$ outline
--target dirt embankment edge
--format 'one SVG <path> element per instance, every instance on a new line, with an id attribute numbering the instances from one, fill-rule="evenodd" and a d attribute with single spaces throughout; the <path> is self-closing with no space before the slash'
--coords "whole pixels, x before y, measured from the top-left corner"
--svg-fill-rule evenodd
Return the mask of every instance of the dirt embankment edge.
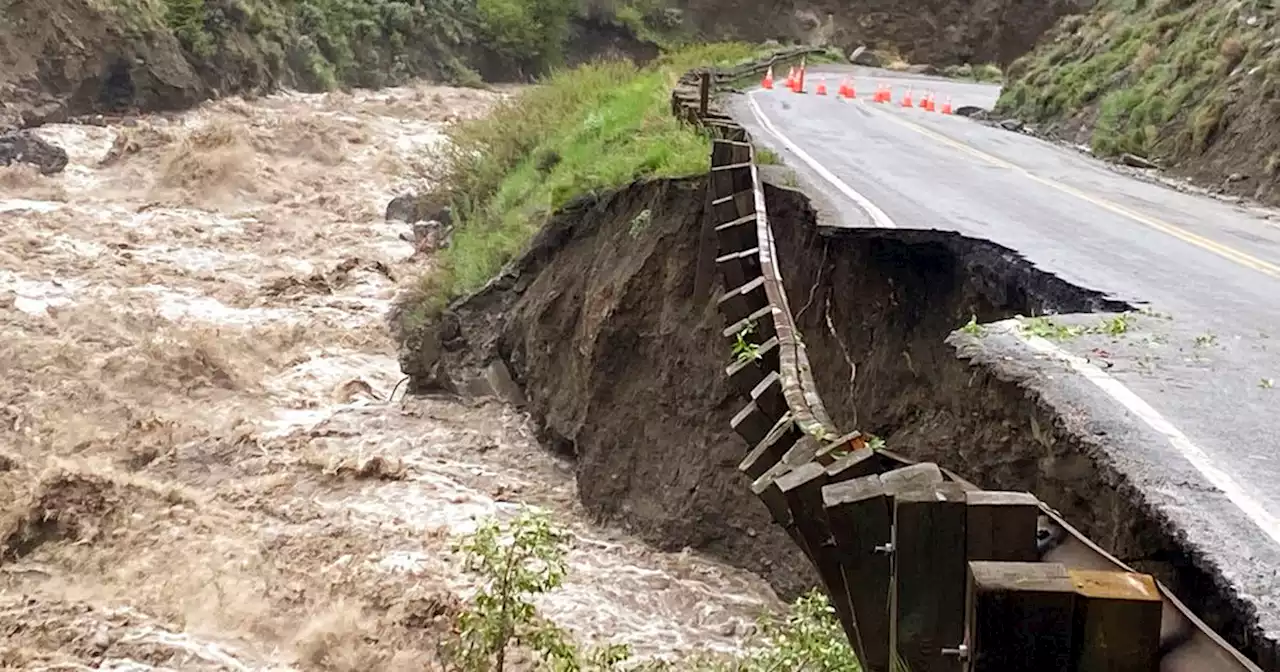
<path id="1" fill-rule="evenodd" d="M 754 496 L 738 466 L 752 446 L 733 431 L 747 391 L 725 374 L 733 359 L 720 310 L 732 289 L 710 263 L 720 232 L 712 232 L 711 181 L 725 178 L 714 172 L 706 178 L 638 183 L 610 194 L 584 199 L 556 214 L 523 255 L 480 292 L 455 304 L 440 319 L 406 334 L 401 363 L 417 392 L 444 386 L 467 389 L 476 378 L 488 379 L 478 388 L 524 402 L 550 446 L 576 459 L 580 499 L 596 516 L 630 529 L 661 548 L 695 547 L 763 575 L 786 597 L 817 583 L 809 564 Z M 1127 306 L 1039 271 L 1008 248 L 954 234 L 924 231 L 833 231 L 822 228 L 808 199 L 797 191 L 764 184 L 762 198 L 772 230 L 770 255 L 782 287 L 768 292 L 774 322 L 793 316 L 809 361 L 778 368 L 783 389 L 802 394 L 805 409 L 788 393 L 788 412 L 798 415 L 828 403 L 836 425 L 876 432 L 906 457 L 933 461 L 964 474 L 982 474 L 982 487 L 1031 491 L 1124 561 L 1161 579 L 1212 626 L 1245 652 L 1255 623 L 1215 567 L 1209 567 L 1105 458 L 1089 425 L 1038 389 L 1035 378 L 990 355 L 980 340 L 952 333 L 974 315 L 983 323 L 1028 314 L 1126 310 Z"/>

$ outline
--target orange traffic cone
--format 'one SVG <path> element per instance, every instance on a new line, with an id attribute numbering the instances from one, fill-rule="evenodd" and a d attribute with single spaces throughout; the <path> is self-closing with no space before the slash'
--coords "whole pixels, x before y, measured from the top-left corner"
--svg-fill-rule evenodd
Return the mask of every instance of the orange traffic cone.
<path id="1" fill-rule="evenodd" d="M 827 88 L 825 84 L 825 78 L 819 78 L 819 82 L 816 89 L 815 94 L 818 95 L 823 96 L 827 95 Z"/>
<path id="2" fill-rule="evenodd" d="M 877 89 L 873 99 L 874 102 L 879 103 L 884 103 L 889 101 L 891 97 L 891 91 L 882 83 L 877 85 Z"/>
<path id="3" fill-rule="evenodd" d="M 774 75 L 772 66 L 769 66 L 762 82 L 762 87 L 767 90 L 772 90 L 774 87 Z"/>
<path id="4" fill-rule="evenodd" d="M 794 89 L 795 71 L 794 66 L 791 66 L 784 82 L 784 86 L 788 89 Z"/>
<path id="5" fill-rule="evenodd" d="M 940 113 L 944 115 L 949 115 L 953 114 L 952 109 L 951 97 L 949 95 L 941 108 Z"/>
<path id="6" fill-rule="evenodd" d="M 901 101 L 901 106 L 905 108 L 909 108 L 914 107 L 912 97 L 912 90 L 909 86 Z"/>
<path id="7" fill-rule="evenodd" d="M 842 82 L 838 94 L 839 96 L 848 99 L 856 98 L 856 94 L 854 84 L 846 77 Z"/>
<path id="8" fill-rule="evenodd" d="M 922 100 L 922 105 L 926 111 L 932 112 L 935 111 L 935 106 L 932 92 L 927 93 L 923 101 Z"/>

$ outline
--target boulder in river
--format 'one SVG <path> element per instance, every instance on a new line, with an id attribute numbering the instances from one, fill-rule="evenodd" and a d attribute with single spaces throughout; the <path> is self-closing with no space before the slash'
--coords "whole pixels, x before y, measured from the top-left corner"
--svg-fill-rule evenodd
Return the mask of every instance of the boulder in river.
<path id="1" fill-rule="evenodd" d="M 449 206 L 442 203 L 442 199 L 439 195 L 432 193 L 422 194 L 406 193 L 392 199 L 385 210 L 385 219 L 389 221 L 401 221 L 412 224 L 417 222 L 434 220 L 446 226 L 452 224 L 451 210 Z"/>
<path id="2" fill-rule="evenodd" d="M 65 150 L 44 140 L 27 130 L 0 132 L 0 166 L 7 166 L 16 163 L 29 163 L 36 166 L 43 175 L 51 175 L 62 171 L 68 163 L 68 156 Z"/>

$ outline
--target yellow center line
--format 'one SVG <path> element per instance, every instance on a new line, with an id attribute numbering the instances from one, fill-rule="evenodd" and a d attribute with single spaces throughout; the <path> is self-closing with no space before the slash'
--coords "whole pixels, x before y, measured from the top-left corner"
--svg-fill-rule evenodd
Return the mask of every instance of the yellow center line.
<path id="1" fill-rule="evenodd" d="M 1015 171 L 1035 182 L 1073 196 L 1107 210 L 1135 221 L 1247 267 L 1275 278 L 1280 278 L 1280 265 L 1263 260 L 1177 226 L 1085 192 L 1077 188 L 1038 176 L 1017 165 L 981 151 L 967 144 L 936 132 L 888 112 L 883 112 L 883 116 L 904 127 L 917 132 L 995 166 Z M 881 112 L 859 100 L 862 104 L 877 113 Z"/>

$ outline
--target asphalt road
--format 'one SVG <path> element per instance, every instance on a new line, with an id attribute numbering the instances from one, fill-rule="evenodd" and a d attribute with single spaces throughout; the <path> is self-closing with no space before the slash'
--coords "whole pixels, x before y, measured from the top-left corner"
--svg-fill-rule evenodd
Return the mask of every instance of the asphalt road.
<path id="1" fill-rule="evenodd" d="M 1119 337 L 1094 335 L 1047 341 L 995 328 L 1015 355 L 1053 364 L 1069 401 L 1125 425 L 1111 440 L 1112 460 L 1176 524 L 1241 595 L 1258 606 L 1260 624 L 1270 637 L 1280 637 L 1280 433 L 1274 428 L 1280 420 L 1280 217 L 1130 177 L 1078 152 L 960 117 L 903 108 L 897 103 L 906 87 L 934 92 L 939 106 L 949 96 L 953 105 L 992 106 L 999 92 L 997 86 L 918 77 L 847 67 L 827 76 L 828 97 L 812 94 L 823 69 L 810 70 L 805 96 L 781 88 L 735 97 L 729 108 L 759 143 L 774 149 L 827 204 L 828 224 L 951 230 L 1011 247 L 1040 268 L 1076 284 L 1169 316 L 1133 315 Z M 843 74 L 853 73 L 858 101 L 842 101 L 833 96 Z M 873 104 L 869 98 L 879 82 L 894 86 L 892 104 Z M 1068 316 L 1060 323 L 1098 324 L 1099 316 Z"/>

